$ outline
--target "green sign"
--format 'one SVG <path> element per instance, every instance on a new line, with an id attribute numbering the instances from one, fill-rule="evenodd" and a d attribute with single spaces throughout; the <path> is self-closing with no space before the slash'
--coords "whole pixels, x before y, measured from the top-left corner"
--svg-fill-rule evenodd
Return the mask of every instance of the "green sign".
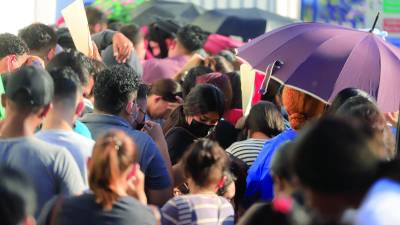
<path id="1" fill-rule="evenodd" d="M 400 0 L 384 0 L 383 3 L 383 9 L 384 13 L 399 13 L 400 15 Z"/>

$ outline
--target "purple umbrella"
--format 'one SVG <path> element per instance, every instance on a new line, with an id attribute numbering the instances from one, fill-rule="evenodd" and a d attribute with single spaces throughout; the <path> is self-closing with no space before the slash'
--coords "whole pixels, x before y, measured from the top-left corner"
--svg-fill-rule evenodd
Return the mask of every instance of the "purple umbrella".
<path id="1" fill-rule="evenodd" d="M 305 92 L 326 102 L 331 102 L 338 92 L 347 87 L 354 87 L 364 90 L 377 99 L 378 104 L 382 111 L 389 112 L 399 111 L 400 101 L 400 49 L 390 44 L 379 37 L 371 33 L 333 25 L 317 23 L 295 23 L 262 35 L 238 49 L 238 56 L 246 61 L 256 69 L 264 72 L 268 65 L 277 60 L 283 61 L 284 65 L 271 78 Z"/>

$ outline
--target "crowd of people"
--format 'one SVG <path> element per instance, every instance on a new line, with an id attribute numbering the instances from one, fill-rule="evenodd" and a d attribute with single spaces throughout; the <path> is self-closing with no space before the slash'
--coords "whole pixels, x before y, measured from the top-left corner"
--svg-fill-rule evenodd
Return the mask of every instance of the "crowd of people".
<path id="1" fill-rule="evenodd" d="M 18 34 L 0 33 L 0 90 L 1 96 L 0 119 L 0 222 L 5 225 L 56 225 L 199 224 L 261 224 L 286 225 L 321 224 L 390 225 L 400 224 L 400 215 L 397 211 L 400 206 L 400 163 L 397 156 L 395 140 L 398 112 L 384 113 L 380 111 L 374 98 L 354 87 L 342 90 L 331 104 L 327 104 L 303 92 L 271 80 L 266 90 L 253 105 L 247 116 L 243 111 L 239 68 L 242 62 L 235 56 L 232 46 L 217 46 L 211 50 L 205 47 L 210 34 L 193 25 L 183 25 L 171 19 L 160 19 L 144 28 L 117 22 L 108 25 L 104 13 L 92 7 L 86 7 L 93 44 L 93 50 L 88 57 L 77 51 L 67 27 L 56 28 L 40 23 L 34 23 L 20 30 Z"/>

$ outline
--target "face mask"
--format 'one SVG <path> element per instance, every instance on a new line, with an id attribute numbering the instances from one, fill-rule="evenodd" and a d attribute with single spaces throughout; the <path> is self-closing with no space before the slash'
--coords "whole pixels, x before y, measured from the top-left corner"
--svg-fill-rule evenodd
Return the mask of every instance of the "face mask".
<path id="1" fill-rule="evenodd" d="M 189 124 L 189 129 L 191 133 L 192 133 L 199 138 L 208 136 L 214 129 L 215 127 L 215 125 L 208 125 L 204 123 L 199 122 L 193 119 L 190 125 Z"/>

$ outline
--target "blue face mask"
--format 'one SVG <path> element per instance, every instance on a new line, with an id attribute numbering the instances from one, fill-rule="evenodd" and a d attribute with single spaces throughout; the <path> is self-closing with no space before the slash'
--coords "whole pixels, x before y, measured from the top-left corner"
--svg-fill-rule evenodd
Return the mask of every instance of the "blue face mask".
<path id="1" fill-rule="evenodd" d="M 215 125 L 208 125 L 204 123 L 200 122 L 197 121 L 193 119 L 191 123 L 188 128 L 190 132 L 196 136 L 196 137 L 201 138 L 205 137 L 212 133 L 214 131 Z"/>

